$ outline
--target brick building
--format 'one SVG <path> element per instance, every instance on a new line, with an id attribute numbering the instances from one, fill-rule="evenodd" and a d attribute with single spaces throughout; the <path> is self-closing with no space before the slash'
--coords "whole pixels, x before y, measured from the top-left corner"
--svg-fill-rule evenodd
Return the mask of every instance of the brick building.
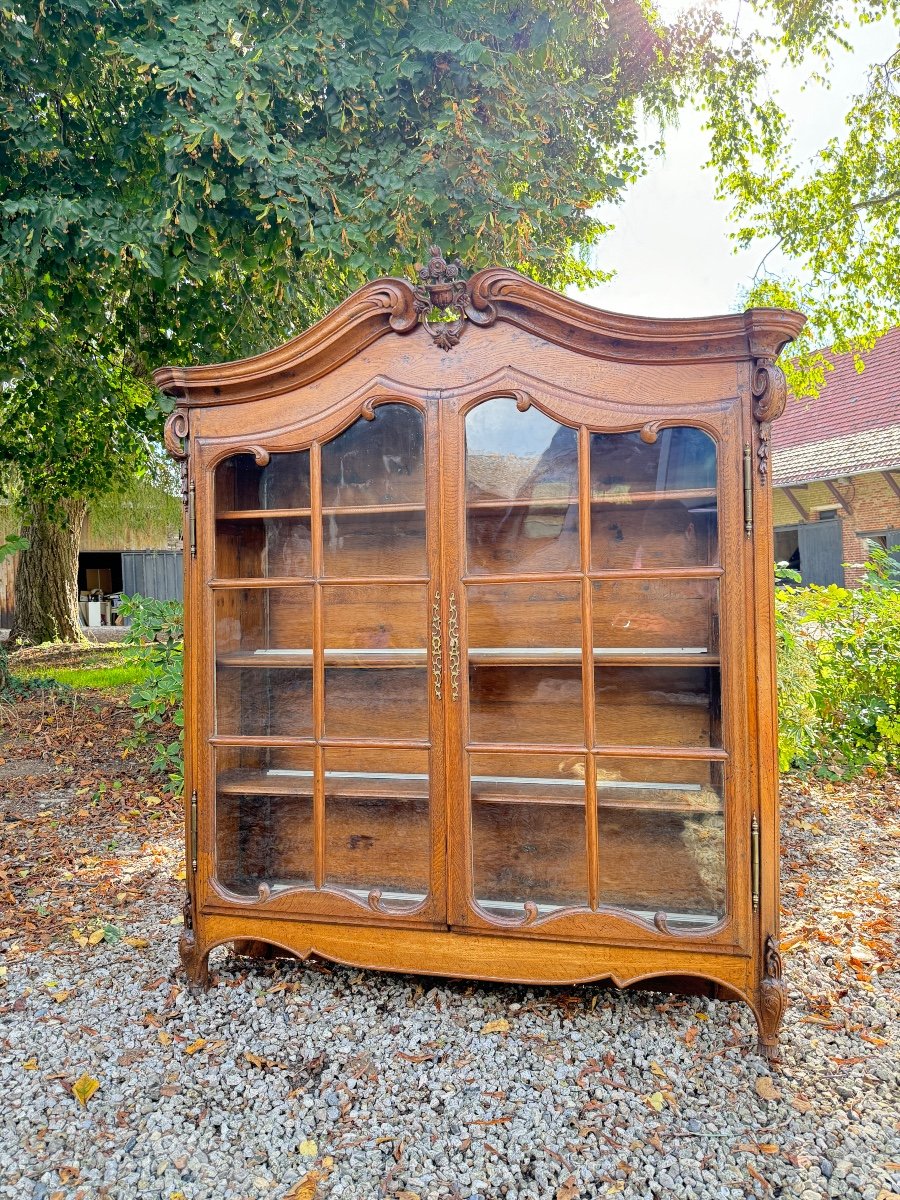
<path id="1" fill-rule="evenodd" d="M 865 371 L 857 373 L 852 354 L 827 356 L 835 368 L 826 375 L 826 384 L 817 400 L 789 398 L 785 414 L 772 426 L 775 542 L 776 560 L 787 561 L 799 570 L 805 583 L 854 585 L 873 542 L 900 554 L 900 326 L 888 331 L 865 358 Z"/>

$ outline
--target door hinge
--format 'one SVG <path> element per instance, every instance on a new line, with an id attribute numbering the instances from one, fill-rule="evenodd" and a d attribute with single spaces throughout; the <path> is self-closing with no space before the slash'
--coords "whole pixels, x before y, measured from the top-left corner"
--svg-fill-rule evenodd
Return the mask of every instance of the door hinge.
<path id="1" fill-rule="evenodd" d="M 196 546 L 197 542 L 196 527 L 195 483 L 191 481 L 188 491 L 188 497 L 187 514 L 189 537 L 189 546 L 191 559 L 196 557 Z"/>
<path id="2" fill-rule="evenodd" d="M 749 537 L 753 530 L 753 480 L 752 451 L 750 445 L 745 445 L 743 451 L 743 483 L 744 505 L 744 520 L 745 534 Z"/>
<path id="3" fill-rule="evenodd" d="M 760 849 L 759 824 L 757 816 L 753 814 L 751 822 L 751 876 L 752 908 L 755 913 L 759 910 L 760 889 Z"/>
<path id="4" fill-rule="evenodd" d="M 197 792 L 193 791 L 191 796 L 190 805 L 190 844 L 191 872 L 196 874 L 198 863 L 198 801 Z"/>

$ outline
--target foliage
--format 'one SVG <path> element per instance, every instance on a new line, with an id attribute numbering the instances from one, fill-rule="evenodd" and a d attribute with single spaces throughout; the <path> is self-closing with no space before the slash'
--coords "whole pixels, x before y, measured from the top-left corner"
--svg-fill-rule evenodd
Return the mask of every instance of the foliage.
<path id="1" fill-rule="evenodd" d="M 557 285 L 603 277 L 585 266 L 587 249 L 604 229 L 591 207 L 617 197 L 642 168 L 641 113 L 670 109 L 681 56 L 633 0 L 622 0 L 609 10 L 540 0 L 484 5 L 478 0 L 416 4 L 347 0 L 252 4 L 244 0 L 153 0 L 134 6 L 87 0 L 12 0 L 0 13 L 0 356 L 9 365 L 0 392 L 0 461 L 17 463 L 28 499 L 96 498 L 146 468 L 168 401 L 151 391 L 150 369 L 163 362 L 243 355 L 297 331 L 371 275 L 406 268 L 435 239 L 473 265 L 500 259 Z"/>
<path id="2" fill-rule="evenodd" d="M 832 777 L 853 775 L 866 768 L 882 769 L 900 763 L 900 578 L 896 565 L 885 552 L 875 553 L 860 586 L 854 590 L 837 587 L 780 588 L 776 595 L 776 620 L 779 673 L 779 755 L 781 768 L 814 768 L 818 774 Z"/>
<path id="3" fill-rule="evenodd" d="M 899 0 L 815 0 L 799 5 L 789 0 L 759 0 L 748 9 L 753 29 L 742 33 L 731 17 L 704 17 L 709 42 L 699 70 L 706 97 L 707 126 L 711 133 L 711 160 L 718 174 L 720 194 L 732 201 L 736 242 L 746 247 L 758 239 L 785 257 L 788 265 L 783 276 L 770 271 L 764 258 L 746 303 L 797 308 L 809 315 L 808 326 L 792 349 L 800 361 L 785 364 L 791 387 L 797 395 L 817 395 L 831 367 L 817 348 L 830 345 L 837 352 L 868 350 L 886 329 L 900 322 L 900 185 L 900 53 L 895 22 L 900 13 Z M 791 119 L 770 87 L 770 67 L 782 61 L 807 67 L 811 86 L 827 87 L 829 58 L 848 27 L 884 18 L 884 61 L 872 65 L 864 92 L 850 99 L 842 131 L 830 138 L 807 164 L 796 160 Z"/>
<path id="4" fill-rule="evenodd" d="M 178 601 L 163 601 L 135 595 L 123 598 L 120 613 L 130 624 L 126 638 L 126 652 L 132 663 L 141 669 L 143 677 L 131 695 L 130 702 L 134 710 L 138 742 L 145 743 L 151 741 L 156 730 L 171 721 L 179 728 L 178 739 L 168 742 L 154 740 L 155 758 L 153 768 L 167 774 L 179 792 L 183 786 L 183 607 Z"/>

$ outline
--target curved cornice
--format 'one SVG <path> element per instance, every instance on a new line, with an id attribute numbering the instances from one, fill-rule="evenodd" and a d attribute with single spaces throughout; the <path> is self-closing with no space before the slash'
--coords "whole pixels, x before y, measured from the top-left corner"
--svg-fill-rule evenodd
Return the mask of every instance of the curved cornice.
<path id="1" fill-rule="evenodd" d="M 700 318 L 647 318 L 608 312 L 567 297 L 507 268 L 491 267 L 480 271 L 467 283 L 466 324 L 484 327 L 504 322 L 585 356 L 625 363 L 657 364 L 694 363 L 706 361 L 774 360 L 784 345 L 795 338 L 806 320 L 801 314 L 787 310 L 759 308 L 737 314 Z M 419 324 L 414 285 L 403 279 L 389 277 L 369 282 L 312 327 L 285 344 L 251 358 L 226 363 L 192 367 L 162 367 L 153 374 L 158 388 L 178 398 L 180 407 L 227 404 L 275 394 L 313 382 L 337 368 L 382 336 L 410 334 Z M 421 345 L 422 354 L 442 354 L 430 341 Z M 461 347 L 444 353 L 465 353 L 465 327 Z"/>

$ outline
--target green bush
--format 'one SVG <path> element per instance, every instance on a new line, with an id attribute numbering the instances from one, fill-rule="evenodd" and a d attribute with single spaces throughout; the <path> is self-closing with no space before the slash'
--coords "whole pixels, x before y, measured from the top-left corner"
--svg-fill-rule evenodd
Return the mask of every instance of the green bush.
<path id="1" fill-rule="evenodd" d="M 153 741 L 156 730 L 171 720 L 180 730 L 177 739 L 166 742 L 159 738 L 154 741 L 154 769 L 168 775 L 178 792 L 183 789 L 183 744 L 184 722 L 183 695 L 183 607 L 178 601 L 163 601 L 135 595 L 123 598 L 120 613 L 130 622 L 125 643 L 126 654 L 133 663 L 142 669 L 143 678 L 131 694 L 130 702 L 135 711 L 137 738 L 142 743 Z"/>
<path id="2" fill-rule="evenodd" d="M 879 770 L 900 764 L 900 574 L 894 560 L 883 551 L 875 550 L 859 587 L 851 590 L 835 586 L 781 587 L 775 596 L 779 686 L 779 757 L 781 769 L 812 769 L 825 777 L 848 777 L 868 768 Z"/>

